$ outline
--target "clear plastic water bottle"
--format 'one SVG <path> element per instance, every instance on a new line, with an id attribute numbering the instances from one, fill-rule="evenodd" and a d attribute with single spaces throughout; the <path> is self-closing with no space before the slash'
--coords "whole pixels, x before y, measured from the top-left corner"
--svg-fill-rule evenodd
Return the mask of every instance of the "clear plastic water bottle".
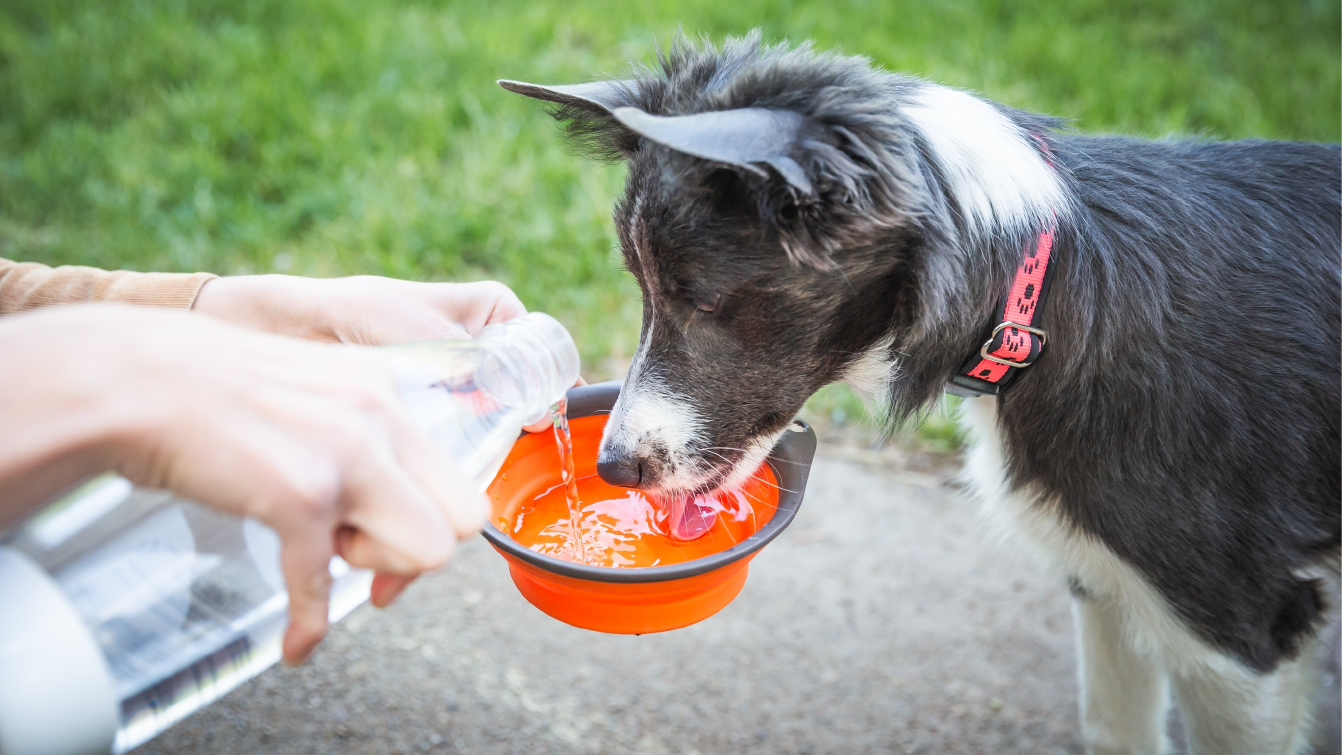
<path id="1" fill-rule="evenodd" d="M 287 615 L 287 595 L 280 566 L 278 535 L 256 520 L 231 517 L 161 491 L 136 488 L 124 479 L 108 474 L 47 507 L 0 539 L 0 753 L 7 755 L 62 755 L 129 751 L 279 661 Z M 476 340 L 429 342 L 388 347 L 408 413 L 482 491 L 491 480 L 524 426 L 543 419 L 578 377 L 579 357 L 570 335 L 549 315 L 535 313 L 484 329 Z M 337 621 L 368 598 L 372 573 L 352 568 L 337 557 L 332 560 L 331 622 Z"/>

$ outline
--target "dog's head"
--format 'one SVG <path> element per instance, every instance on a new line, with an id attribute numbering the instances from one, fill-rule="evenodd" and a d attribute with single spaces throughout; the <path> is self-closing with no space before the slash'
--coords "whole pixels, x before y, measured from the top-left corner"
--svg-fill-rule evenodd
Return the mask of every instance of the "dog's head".
<path id="1" fill-rule="evenodd" d="M 661 67 L 628 80 L 550 87 L 503 81 L 508 90 L 556 104 L 553 112 L 589 152 L 629 164 L 625 194 L 614 211 L 624 259 L 643 292 L 641 341 L 602 441 L 598 469 L 604 480 L 664 494 L 684 494 L 740 483 L 756 469 L 809 396 L 826 384 L 844 378 L 890 389 L 904 346 L 929 335 L 928 318 L 984 317 L 986 309 L 954 314 L 950 291 L 965 288 L 962 262 L 928 251 L 950 243 L 992 211 L 992 197 L 975 195 L 956 203 L 943 189 L 943 171 L 964 167 L 925 159 L 935 145 L 912 123 L 928 108 L 929 84 L 872 70 L 865 60 L 763 45 L 753 36 L 716 48 L 679 41 L 661 59 Z M 938 390 L 937 380 L 924 380 L 896 401 L 914 407 Z M 957 92 L 994 118 L 1006 119 L 991 106 Z"/>

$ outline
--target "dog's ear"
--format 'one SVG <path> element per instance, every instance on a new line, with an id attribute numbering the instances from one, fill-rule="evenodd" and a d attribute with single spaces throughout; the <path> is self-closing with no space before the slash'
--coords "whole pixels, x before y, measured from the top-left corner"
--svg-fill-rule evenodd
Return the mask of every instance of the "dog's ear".
<path id="1" fill-rule="evenodd" d="M 558 120 L 567 122 L 568 135 L 580 153 L 600 160 L 617 160 L 628 157 L 636 150 L 638 137 L 613 117 L 612 110 L 635 103 L 639 96 L 640 84 L 638 80 L 612 80 L 570 85 L 540 85 L 508 80 L 497 80 L 498 84 L 508 91 L 554 104 L 549 113 Z"/>
<path id="2" fill-rule="evenodd" d="M 562 105 L 581 107 L 598 114 L 610 115 L 613 109 L 631 100 L 638 91 L 638 80 L 604 81 L 570 85 L 541 85 L 502 79 L 496 82 L 505 90 L 535 99 Z"/>
<path id="3" fill-rule="evenodd" d="M 796 190 L 807 197 L 814 196 L 813 186 L 805 171 L 792 157 L 804 120 L 802 116 L 792 111 L 755 108 L 712 111 L 680 116 L 656 116 L 632 107 L 618 107 L 612 111 L 615 118 L 632 131 L 648 139 L 685 154 L 742 168 L 767 178 L 760 165 L 769 165 Z"/>
<path id="4" fill-rule="evenodd" d="M 829 253 L 837 247 L 837 240 L 827 235 L 828 225 L 846 210 L 829 208 L 812 176 L 817 174 L 827 187 L 838 187 L 844 197 L 855 179 L 839 174 L 848 169 L 853 177 L 862 174 L 850 161 L 835 165 L 834 159 L 843 155 L 825 142 L 815 128 L 808 129 L 804 115 L 784 109 L 745 108 L 672 116 L 655 116 L 635 108 L 623 107 L 613 110 L 614 117 L 635 134 L 679 152 L 726 165 L 762 177 L 756 196 L 761 214 L 779 231 L 784 250 L 797 263 L 825 270 L 835 266 Z M 786 183 L 773 181 L 762 165 L 773 169 Z"/>

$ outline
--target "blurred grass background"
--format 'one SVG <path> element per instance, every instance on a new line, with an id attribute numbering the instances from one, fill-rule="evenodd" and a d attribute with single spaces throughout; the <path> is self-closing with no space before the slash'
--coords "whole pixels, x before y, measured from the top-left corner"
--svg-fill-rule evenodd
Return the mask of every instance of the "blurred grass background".
<path id="1" fill-rule="evenodd" d="M 814 40 L 818 46 L 867 55 L 880 65 L 969 89 L 1017 107 L 1069 117 L 1084 131 L 1338 141 L 1341 106 L 1338 2 L 1029 0 L 803 1 L 776 0 L 526 3 L 512 1 L 372 2 L 365 0 L 106 0 L 4 0 L 0 5 L 0 256 L 56 264 L 233 274 L 273 271 L 322 276 L 369 273 L 425 280 L 500 279 L 514 288 L 530 308 L 553 312 L 574 331 L 591 378 L 617 377 L 637 343 L 638 291 L 621 267 L 608 212 L 623 180 L 621 167 L 589 164 L 571 156 L 539 104 L 502 92 L 492 82 L 503 77 L 550 83 L 587 81 L 633 60 L 644 61 L 678 28 L 719 38 L 760 26 L 768 39 Z M 860 404 L 844 389 L 828 389 L 812 401 L 811 414 L 846 424 L 864 416 Z M 942 418 L 922 431 L 926 439 L 954 446 L 956 438 Z"/>

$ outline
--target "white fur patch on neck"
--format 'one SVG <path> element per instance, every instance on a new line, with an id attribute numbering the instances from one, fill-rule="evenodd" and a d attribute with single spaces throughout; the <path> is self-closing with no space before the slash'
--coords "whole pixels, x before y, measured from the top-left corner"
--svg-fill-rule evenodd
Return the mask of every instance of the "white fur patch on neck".
<path id="1" fill-rule="evenodd" d="M 898 361 L 891 356 L 892 338 L 885 338 L 868 349 L 848 367 L 843 376 L 843 382 L 850 386 L 865 401 L 870 405 L 882 409 L 888 404 L 891 388 L 899 369 Z"/>
<path id="2" fill-rule="evenodd" d="M 965 223 L 972 232 L 988 234 L 997 228 L 1032 229 L 1051 218 L 1064 202 L 1064 191 L 1055 170 L 1049 166 L 1031 142 L 1031 137 L 990 104 L 964 91 L 930 84 L 916 92 L 901 112 L 926 139 L 948 192 L 963 210 Z"/>
<path id="3" fill-rule="evenodd" d="M 726 477 L 718 483 L 718 487 L 725 490 L 734 490 L 738 489 L 754 476 L 763 464 L 779 440 L 788 428 L 783 429 L 754 439 L 747 444 L 745 451 Z M 788 427 L 793 426 L 790 422 Z"/>

